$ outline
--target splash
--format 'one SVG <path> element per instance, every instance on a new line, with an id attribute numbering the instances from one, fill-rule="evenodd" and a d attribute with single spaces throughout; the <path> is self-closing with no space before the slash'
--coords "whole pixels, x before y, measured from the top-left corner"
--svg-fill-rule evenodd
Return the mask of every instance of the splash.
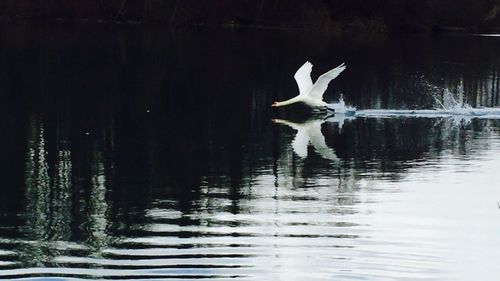
<path id="1" fill-rule="evenodd" d="M 464 102 L 464 96 L 463 83 L 461 80 L 460 83 L 456 90 L 457 100 L 454 96 L 453 92 L 448 88 L 444 88 L 443 93 L 442 101 L 434 94 L 432 96 L 435 102 L 435 110 L 446 110 L 459 113 L 467 113 L 474 109 L 473 107 L 468 104 Z"/>
<path id="2" fill-rule="evenodd" d="M 341 94 L 338 102 L 336 103 L 332 103 L 327 105 L 327 107 L 335 112 L 335 114 L 341 114 L 350 115 L 354 115 L 356 112 L 356 107 L 354 107 L 347 105 L 346 104 L 344 100 L 343 95 Z"/>
<path id="3" fill-rule="evenodd" d="M 412 117 L 435 118 L 449 117 L 453 118 L 458 122 L 469 121 L 473 118 L 494 119 L 500 119 L 500 108 L 486 107 L 473 107 L 464 101 L 464 91 L 463 84 L 461 81 L 454 94 L 448 87 L 443 89 L 442 99 L 439 99 L 437 95 L 437 91 L 433 91 L 432 97 L 433 97 L 435 104 L 433 109 L 415 110 L 400 110 L 396 109 L 392 110 L 382 109 L 369 109 L 356 111 L 354 116 L 365 117 Z M 438 89 L 437 87 L 433 87 L 434 89 Z"/>

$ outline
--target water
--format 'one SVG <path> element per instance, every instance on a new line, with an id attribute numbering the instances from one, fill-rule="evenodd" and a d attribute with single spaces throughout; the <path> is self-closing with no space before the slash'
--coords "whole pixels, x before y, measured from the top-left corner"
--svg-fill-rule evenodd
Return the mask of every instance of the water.
<path id="1" fill-rule="evenodd" d="M 274 112 L 270 106 L 273 100 L 284 100 L 298 93 L 292 75 L 306 59 L 314 63 L 313 78 L 345 60 L 348 68 L 326 92 L 327 102 L 337 102 L 342 92 L 347 103 L 361 110 L 423 110 L 436 108 L 436 98 L 443 102 L 449 90 L 456 100 L 475 107 L 499 108 L 500 42 L 496 37 L 461 36 L 441 37 L 325 37 L 278 31 L 169 31 L 156 26 L 58 25 L 3 24 L 0 29 L 0 125 L 2 129 L 0 179 L 0 278 L 28 280 L 129 279 L 294 280 L 496 280 L 498 275 L 500 216 L 499 206 L 500 120 L 489 118 L 455 118 L 451 116 L 413 117 L 333 116 L 326 120 L 308 119 L 312 116 L 298 105 Z"/>

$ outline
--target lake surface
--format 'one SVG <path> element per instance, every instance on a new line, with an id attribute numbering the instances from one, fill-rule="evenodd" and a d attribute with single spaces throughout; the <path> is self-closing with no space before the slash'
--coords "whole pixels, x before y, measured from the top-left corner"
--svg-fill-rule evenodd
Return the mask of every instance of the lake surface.
<path id="1" fill-rule="evenodd" d="M 325 36 L 282 31 L 175 31 L 153 26 L 26 24 L 1 24 L 0 29 L 0 143 L 0 278 L 32 280 L 112 279 L 309 280 L 498 280 L 500 253 L 500 120 L 465 118 L 371 118 L 365 117 L 310 120 L 311 115 L 300 105 L 273 111 L 271 101 L 287 99 L 298 93 L 292 74 L 308 59 L 314 64 L 313 78 L 344 61 L 349 68 L 330 85 L 324 100 L 336 101 L 342 92 L 347 102 L 361 109 L 430 109 L 446 90 L 472 106 L 500 107 L 500 38 L 492 36 Z M 309 134 L 311 144 L 296 136 L 299 127 Z"/>

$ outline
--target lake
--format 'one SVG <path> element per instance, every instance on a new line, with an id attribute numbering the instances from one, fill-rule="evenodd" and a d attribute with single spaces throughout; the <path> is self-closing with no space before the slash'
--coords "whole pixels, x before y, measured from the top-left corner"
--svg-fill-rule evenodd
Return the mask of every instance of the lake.
<path id="1" fill-rule="evenodd" d="M 152 25 L 66 24 L 36 24 L 4 23 L 0 24 L 0 150 L 2 155 L 0 185 L 0 278 L 29 280 L 130 279 L 298 280 L 498 280 L 500 253 L 500 120 L 493 118 L 453 117 L 316 118 L 300 105 L 277 110 L 270 107 L 273 101 L 291 98 L 299 92 L 292 75 L 307 59 L 314 64 L 312 79 L 345 61 L 348 69 L 331 83 L 324 100 L 337 101 L 342 93 L 346 102 L 360 109 L 431 109 L 449 93 L 474 107 L 500 107 L 500 37 L 491 36 L 453 35 L 368 35 L 346 34 L 339 36 L 275 30 L 172 30 Z"/>

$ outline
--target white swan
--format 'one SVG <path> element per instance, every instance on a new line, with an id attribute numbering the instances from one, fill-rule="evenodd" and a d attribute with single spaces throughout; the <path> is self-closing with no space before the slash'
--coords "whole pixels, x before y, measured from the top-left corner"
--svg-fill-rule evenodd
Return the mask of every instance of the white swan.
<path id="1" fill-rule="evenodd" d="M 333 149 L 329 148 L 326 144 L 325 138 L 321 131 L 321 125 L 328 120 L 319 119 L 315 119 L 309 120 L 303 123 L 297 123 L 286 120 L 280 119 L 273 119 L 272 121 L 277 124 L 287 125 L 298 131 L 292 143 L 293 150 L 296 154 L 302 158 L 306 158 L 308 153 L 308 146 L 310 142 L 316 151 L 321 157 L 325 159 L 334 161 L 338 160 L 337 156 Z"/>
<path id="2" fill-rule="evenodd" d="M 278 102 L 273 102 L 272 107 L 279 107 L 289 105 L 294 103 L 301 102 L 311 107 L 317 108 L 318 107 L 328 107 L 327 103 L 323 101 L 323 95 L 327 88 L 330 81 L 336 78 L 340 73 L 346 69 L 346 67 L 344 63 L 320 76 L 314 84 L 313 83 L 310 76 L 312 68 L 312 64 L 308 61 L 298 69 L 294 76 L 299 89 L 299 95 L 286 101 Z"/>

